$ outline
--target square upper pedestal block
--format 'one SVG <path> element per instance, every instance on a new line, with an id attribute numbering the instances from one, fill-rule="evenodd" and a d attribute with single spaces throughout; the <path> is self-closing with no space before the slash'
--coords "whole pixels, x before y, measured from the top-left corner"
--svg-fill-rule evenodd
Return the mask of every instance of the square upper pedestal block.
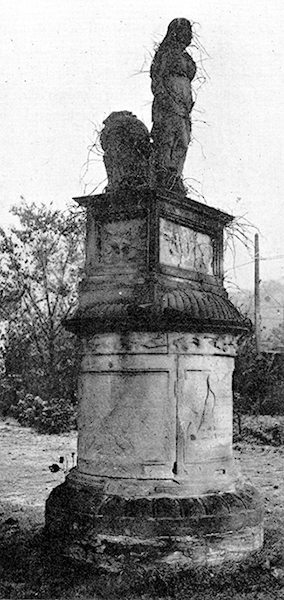
<path id="1" fill-rule="evenodd" d="M 87 208 L 87 227 L 85 276 L 79 289 L 79 308 L 66 323 L 67 328 L 84 337 L 98 332 L 126 330 L 177 331 L 224 331 L 239 332 L 247 328 L 247 324 L 228 299 L 223 283 L 223 230 L 233 220 L 230 215 L 192 200 L 182 195 L 160 193 L 145 189 L 135 190 L 77 198 L 78 203 Z"/>

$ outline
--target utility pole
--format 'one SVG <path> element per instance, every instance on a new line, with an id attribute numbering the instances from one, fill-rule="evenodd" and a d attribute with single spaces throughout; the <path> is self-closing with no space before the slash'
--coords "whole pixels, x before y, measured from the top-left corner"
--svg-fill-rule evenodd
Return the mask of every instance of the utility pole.
<path id="1" fill-rule="evenodd" d="M 255 237 L 255 248 L 254 246 L 255 254 L 255 267 L 254 298 L 254 318 L 255 330 L 256 348 L 258 355 L 260 352 L 260 335 L 261 331 L 260 328 L 261 321 L 260 308 L 260 280 L 259 265 L 260 261 L 259 254 L 259 236 L 256 232 Z"/>

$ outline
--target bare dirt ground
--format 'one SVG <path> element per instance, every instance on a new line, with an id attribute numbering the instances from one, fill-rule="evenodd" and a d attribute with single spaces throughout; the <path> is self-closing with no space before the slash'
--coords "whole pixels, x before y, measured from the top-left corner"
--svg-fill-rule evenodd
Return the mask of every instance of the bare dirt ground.
<path id="1" fill-rule="evenodd" d="M 98 600 L 104 598 L 145 599 L 159 598 L 165 600 L 170 598 L 187 599 L 208 599 L 263 600 L 284 599 L 284 446 L 276 447 L 240 442 L 235 445 L 235 455 L 243 472 L 262 493 L 264 501 L 266 517 L 266 545 L 259 562 L 236 568 L 236 572 L 218 574 L 206 573 L 195 583 L 202 586 L 196 593 L 183 576 L 170 581 L 160 580 L 158 592 L 155 581 L 151 583 L 152 591 L 144 589 L 137 594 L 124 589 L 120 579 L 119 586 L 110 587 L 110 578 L 94 583 L 94 577 L 90 580 L 81 568 L 77 571 L 61 563 L 55 574 L 55 565 L 49 565 L 47 558 L 42 559 L 39 540 L 44 520 L 44 509 L 45 501 L 53 487 L 62 482 L 68 469 L 76 459 L 72 453 L 76 453 L 76 433 L 61 435 L 41 435 L 28 428 L 23 428 L 13 419 L 0 420 L 0 476 L 1 486 L 0 509 L 0 598 L 56 598 L 60 600 L 77 598 Z M 56 473 L 49 471 L 49 465 L 59 462 L 59 456 L 64 458 L 63 469 Z"/>
<path id="2" fill-rule="evenodd" d="M 53 488 L 64 480 L 66 470 L 72 467 L 76 458 L 77 436 L 76 431 L 63 435 L 46 435 L 36 433 L 33 429 L 20 426 L 15 419 L 8 418 L 0 421 L 0 464 L 1 502 L 12 505 L 34 507 L 43 513 L 45 501 Z M 279 447 L 265 446 L 242 442 L 236 444 L 234 449 L 235 457 L 241 467 L 242 471 L 262 493 L 267 514 L 276 511 L 280 516 L 284 516 L 284 446 Z M 64 457 L 63 469 L 56 473 L 52 473 L 48 466 L 59 462 L 59 456 Z M 74 460 L 71 453 L 75 453 Z"/>
<path id="3" fill-rule="evenodd" d="M 76 454 L 77 436 L 76 432 L 63 435 L 46 435 L 36 433 L 33 429 L 21 427 L 14 419 L 8 418 L 0 421 L 0 470 L 1 492 L 1 502 L 10 504 L 34 507 L 43 511 L 45 501 L 53 488 L 64 480 L 65 474 L 63 469 L 56 473 L 52 473 L 49 469 L 49 465 L 58 464 L 61 455 L 64 459 L 63 465 L 64 469 L 72 467 L 72 452 L 75 452 L 74 461 L 76 460 Z"/>

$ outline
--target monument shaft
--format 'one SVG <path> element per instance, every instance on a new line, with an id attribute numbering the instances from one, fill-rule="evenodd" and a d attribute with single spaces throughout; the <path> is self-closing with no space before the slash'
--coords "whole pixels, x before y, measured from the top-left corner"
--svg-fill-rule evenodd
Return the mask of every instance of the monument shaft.
<path id="1" fill-rule="evenodd" d="M 223 285 L 223 226 L 232 219 L 226 214 L 183 197 L 144 189 L 138 193 L 134 190 L 78 199 L 87 208 L 86 275 L 80 286 L 78 311 L 66 322 L 66 326 L 82 338 L 82 364 L 79 384 L 78 465 L 69 474 L 64 484 L 53 491 L 47 503 L 47 529 L 53 535 L 63 534 L 65 553 L 81 560 L 96 560 L 109 552 L 122 554 L 134 547 L 144 560 L 186 562 L 190 564 L 217 564 L 226 559 L 239 559 L 262 545 L 262 509 L 258 494 L 241 476 L 234 462 L 232 448 L 232 376 L 238 338 L 248 325 L 229 301 Z"/>
<path id="2" fill-rule="evenodd" d="M 261 547 L 263 538 L 263 511 L 258 492 L 242 478 L 234 462 L 232 448 L 232 377 L 238 338 L 248 330 L 248 324 L 229 300 L 223 284 L 223 230 L 233 220 L 230 215 L 186 197 L 181 176 L 190 136 L 192 106 L 191 83 L 197 66 L 185 50 L 192 38 L 191 24 L 185 19 L 175 19 L 169 26 L 167 34 L 156 53 L 151 70 L 154 97 L 152 142 L 144 124 L 128 111 L 110 113 L 101 135 L 108 185 L 104 194 L 76 199 L 87 211 L 86 259 L 85 276 L 80 286 L 78 309 L 64 324 L 82 340 L 82 363 L 79 384 L 78 463 L 61 486 L 54 489 L 46 503 L 46 531 L 52 537 L 60 540 L 62 552 L 74 558 L 105 564 L 110 556 L 122 564 L 125 557 L 151 565 L 165 563 L 186 565 L 217 564 L 229 559 L 239 559 Z"/>

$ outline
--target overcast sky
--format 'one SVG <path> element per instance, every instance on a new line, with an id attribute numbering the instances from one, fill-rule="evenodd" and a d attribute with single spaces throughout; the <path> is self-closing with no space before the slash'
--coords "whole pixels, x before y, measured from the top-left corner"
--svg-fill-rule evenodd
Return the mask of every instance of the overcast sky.
<path id="1" fill-rule="evenodd" d="M 151 127 L 151 101 L 149 71 L 154 45 L 162 40 L 170 21 L 177 17 L 186 17 L 194 23 L 195 38 L 191 52 L 199 67 L 196 87 L 196 103 L 193 115 L 193 141 L 189 149 L 184 174 L 193 189 L 194 197 L 211 205 L 236 215 L 243 215 L 260 230 L 261 255 L 268 260 L 261 261 L 261 278 L 266 279 L 284 277 L 284 172 L 283 165 L 284 129 L 284 45 L 283 40 L 284 0 L 182 0 L 1 0 L 0 40 L 1 62 L 0 129 L 2 134 L 1 153 L 1 225 L 10 223 L 9 208 L 24 196 L 27 201 L 50 203 L 63 208 L 75 196 L 90 193 L 103 181 L 97 192 L 102 191 L 106 176 L 101 157 L 91 152 L 89 168 L 85 171 L 88 149 L 95 141 L 95 130 L 101 128 L 103 121 L 111 111 L 130 110 Z M 237 282 L 242 286 L 253 286 L 253 264 L 243 267 L 237 266 L 251 260 L 249 255 L 238 249 L 236 260 Z"/>

